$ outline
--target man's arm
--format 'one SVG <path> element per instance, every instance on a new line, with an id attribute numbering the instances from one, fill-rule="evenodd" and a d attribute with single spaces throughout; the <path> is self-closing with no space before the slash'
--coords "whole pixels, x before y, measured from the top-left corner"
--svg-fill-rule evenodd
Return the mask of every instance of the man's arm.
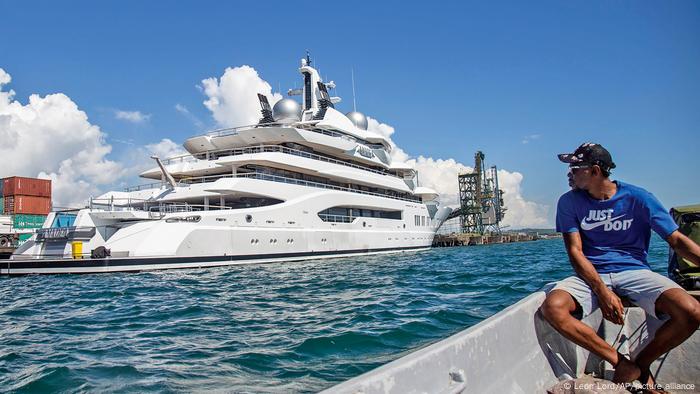
<path id="1" fill-rule="evenodd" d="M 622 324 L 623 320 L 624 308 L 620 299 L 613 291 L 607 288 L 592 264 L 583 253 L 581 238 L 579 232 L 569 232 L 563 234 L 564 241 L 571 265 L 579 276 L 588 284 L 597 297 L 602 312 L 605 319 L 617 324 Z"/>
<path id="2" fill-rule="evenodd" d="M 666 240 L 669 244 L 679 256 L 684 258 L 690 261 L 697 266 L 700 266 L 700 246 L 676 229 Z"/>

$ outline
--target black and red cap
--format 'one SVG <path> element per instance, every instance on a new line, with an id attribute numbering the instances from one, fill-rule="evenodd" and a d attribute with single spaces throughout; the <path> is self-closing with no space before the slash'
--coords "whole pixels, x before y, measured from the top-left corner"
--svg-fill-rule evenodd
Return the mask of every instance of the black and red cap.
<path id="1" fill-rule="evenodd" d="M 560 161 L 570 164 L 570 166 L 586 166 L 597 165 L 607 171 L 616 167 L 609 152 L 602 145 L 594 143 L 584 143 L 577 148 L 574 153 L 559 154 L 558 157 Z"/>

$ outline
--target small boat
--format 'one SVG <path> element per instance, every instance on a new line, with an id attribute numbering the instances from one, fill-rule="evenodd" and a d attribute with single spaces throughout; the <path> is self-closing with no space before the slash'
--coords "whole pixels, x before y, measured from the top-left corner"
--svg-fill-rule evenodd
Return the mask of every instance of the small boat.
<path id="1" fill-rule="evenodd" d="M 545 297 L 549 285 L 482 322 L 441 341 L 420 349 L 385 365 L 323 391 L 323 393 L 364 393 L 544 393 L 563 382 L 568 382 L 572 393 L 574 379 L 587 375 L 610 380 L 614 371 L 610 364 L 564 338 L 545 321 L 538 310 Z M 620 326 L 603 319 L 600 309 L 582 320 L 596 329 L 599 334 L 623 354 L 635 356 L 648 342 L 663 322 L 645 314 L 641 307 L 626 307 L 624 324 Z M 696 331 L 690 338 L 652 364 L 651 372 L 667 391 L 688 393 L 700 391 L 700 365 L 697 361 L 700 353 L 700 334 Z"/>

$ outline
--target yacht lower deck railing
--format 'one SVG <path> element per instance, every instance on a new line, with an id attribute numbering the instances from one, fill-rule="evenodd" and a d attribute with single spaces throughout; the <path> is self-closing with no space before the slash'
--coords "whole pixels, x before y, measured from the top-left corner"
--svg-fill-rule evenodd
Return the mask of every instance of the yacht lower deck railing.
<path id="1" fill-rule="evenodd" d="M 320 214 L 317 215 L 325 222 L 344 223 L 352 223 L 355 219 L 356 217 L 344 215 L 321 214 Z"/>
<path id="2" fill-rule="evenodd" d="M 160 219 L 166 214 L 172 213 L 191 212 L 209 210 L 228 210 L 234 208 L 211 204 L 207 205 L 203 204 L 192 204 L 184 202 L 174 202 L 152 201 L 142 199 L 126 198 L 108 198 L 104 199 L 90 198 L 88 207 L 90 210 L 97 209 L 101 209 L 118 212 L 121 211 L 140 211 L 147 212 L 150 219 Z"/>
<path id="3" fill-rule="evenodd" d="M 193 184 L 208 182 L 218 179 L 225 178 L 247 178 L 284 183 L 311 187 L 329 189 L 349 192 L 401 200 L 413 202 L 418 202 L 422 201 L 418 197 L 408 198 L 393 194 L 387 194 L 372 192 L 350 187 L 340 186 L 294 178 L 258 172 L 251 173 L 231 174 L 207 176 L 184 179 L 181 182 Z"/>

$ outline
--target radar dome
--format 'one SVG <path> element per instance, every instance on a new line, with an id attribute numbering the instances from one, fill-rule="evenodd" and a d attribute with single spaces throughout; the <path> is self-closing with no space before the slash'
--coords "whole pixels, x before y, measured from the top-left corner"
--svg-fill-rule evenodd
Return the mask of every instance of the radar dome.
<path id="1" fill-rule="evenodd" d="M 346 114 L 346 118 L 347 116 L 352 122 L 355 126 L 363 130 L 367 130 L 368 126 L 368 122 L 367 118 L 363 113 L 355 111 L 351 111 Z"/>
<path id="2" fill-rule="evenodd" d="M 273 107 L 273 117 L 275 121 L 296 121 L 300 120 L 301 116 L 301 107 L 297 101 L 288 98 L 284 98 L 275 103 Z"/>

